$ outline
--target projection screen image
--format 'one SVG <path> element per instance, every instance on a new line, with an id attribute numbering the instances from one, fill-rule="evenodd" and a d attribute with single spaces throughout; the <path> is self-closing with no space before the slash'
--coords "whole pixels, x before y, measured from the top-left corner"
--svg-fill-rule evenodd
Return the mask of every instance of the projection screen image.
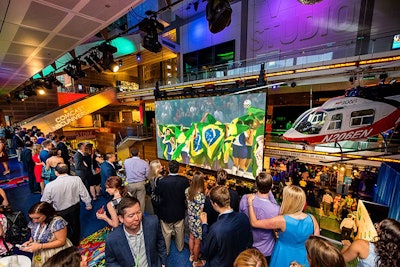
<path id="1" fill-rule="evenodd" d="M 155 110 L 157 133 L 157 151 L 158 157 L 167 160 L 175 160 L 181 163 L 188 164 L 207 169 L 225 168 L 228 173 L 242 177 L 253 178 L 262 170 L 265 121 L 266 93 L 253 93 L 251 94 L 219 96 L 159 101 L 155 101 Z"/>

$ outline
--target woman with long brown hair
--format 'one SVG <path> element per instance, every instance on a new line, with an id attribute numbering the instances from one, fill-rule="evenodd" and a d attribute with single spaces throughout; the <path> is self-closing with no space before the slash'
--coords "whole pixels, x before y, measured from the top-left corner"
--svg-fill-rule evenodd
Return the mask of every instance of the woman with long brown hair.
<path id="1" fill-rule="evenodd" d="M 196 171 L 194 174 L 189 188 L 187 188 L 185 192 L 188 210 L 188 222 L 190 233 L 189 243 L 190 257 L 190 261 L 193 261 L 193 267 L 199 267 L 204 265 L 202 261 L 199 261 L 200 248 L 201 242 L 202 230 L 201 226 L 200 215 L 203 210 L 205 201 L 204 186 L 204 176 L 202 172 Z"/>
<path id="2" fill-rule="evenodd" d="M 377 231 L 378 235 L 373 242 L 361 239 L 357 239 L 352 243 L 348 240 L 342 240 L 343 247 L 342 252 L 344 258 L 347 263 L 357 258 L 359 262 L 357 266 L 400 266 L 400 222 L 393 219 L 387 218 L 380 222 Z"/>
<path id="3" fill-rule="evenodd" d="M 113 199 L 107 203 L 106 208 L 107 206 L 107 211 L 111 217 L 108 217 L 103 207 L 97 211 L 96 216 L 99 219 L 106 221 L 109 225 L 114 228 L 119 226 L 119 222 L 117 214 L 117 209 L 118 205 L 122 198 L 128 194 L 127 189 L 123 183 L 122 179 L 117 176 L 112 176 L 107 179 L 105 186 L 106 188 L 106 192 L 113 196 Z"/>

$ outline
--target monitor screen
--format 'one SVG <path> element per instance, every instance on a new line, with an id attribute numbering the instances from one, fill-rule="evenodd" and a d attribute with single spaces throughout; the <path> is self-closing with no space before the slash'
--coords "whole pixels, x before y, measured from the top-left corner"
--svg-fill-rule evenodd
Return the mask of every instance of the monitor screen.
<path id="1" fill-rule="evenodd" d="M 251 93 L 253 94 L 231 95 L 158 101 L 155 102 L 155 113 L 157 128 L 157 153 L 159 158 L 170 160 L 176 160 L 181 163 L 188 164 L 207 169 L 225 168 L 228 173 L 242 177 L 253 178 L 262 170 L 263 162 L 263 150 L 265 123 L 266 93 Z"/>
<path id="2" fill-rule="evenodd" d="M 392 48 L 393 50 L 396 49 L 400 49 L 400 34 L 396 34 L 398 35 L 394 35 L 392 44 Z"/>

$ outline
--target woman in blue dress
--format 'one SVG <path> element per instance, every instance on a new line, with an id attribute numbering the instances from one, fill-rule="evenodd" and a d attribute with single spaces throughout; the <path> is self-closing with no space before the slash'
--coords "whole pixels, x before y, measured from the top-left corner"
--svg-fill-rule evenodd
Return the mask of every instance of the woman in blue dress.
<path id="1" fill-rule="evenodd" d="M 273 229 L 277 229 L 279 235 L 271 256 L 270 267 L 276 267 L 289 266 L 291 262 L 295 261 L 302 266 L 309 266 L 307 259 L 307 255 L 305 245 L 306 241 L 310 235 L 319 235 L 320 233 L 318 223 L 312 215 L 303 212 L 306 202 L 306 197 L 304 192 L 300 187 L 293 185 L 289 186 L 286 186 L 283 191 L 283 200 L 280 211 L 280 215 L 269 219 L 257 220 L 252 203 L 255 194 L 249 195 L 248 200 L 250 222 L 253 228 Z"/>

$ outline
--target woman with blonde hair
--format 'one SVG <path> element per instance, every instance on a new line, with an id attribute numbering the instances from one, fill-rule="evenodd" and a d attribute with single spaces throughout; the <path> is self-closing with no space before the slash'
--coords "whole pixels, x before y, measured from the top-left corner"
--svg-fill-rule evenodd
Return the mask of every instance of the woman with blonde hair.
<path id="1" fill-rule="evenodd" d="M 196 171 L 194 174 L 189 188 L 187 188 L 185 192 L 188 210 L 188 224 L 190 232 L 189 243 L 190 261 L 193 261 L 193 267 L 199 267 L 204 266 L 204 262 L 199 260 L 200 249 L 202 233 L 202 224 L 200 220 L 200 215 L 203 210 L 205 201 L 204 186 L 204 176 L 202 172 Z"/>
<path id="2" fill-rule="evenodd" d="M 149 183 L 150 189 L 148 193 L 150 195 L 154 214 L 158 215 L 159 196 L 158 196 L 154 193 L 156 187 L 159 180 L 163 178 L 162 174 L 163 170 L 163 166 L 159 160 L 154 160 L 152 161 L 151 161 L 149 165 L 150 165 L 148 176 Z"/>
<path id="3" fill-rule="evenodd" d="M 34 144 L 32 148 L 32 159 L 35 164 L 34 169 L 34 173 L 36 182 L 39 183 L 41 189 L 41 193 L 43 193 L 44 187 L 44 180 L 42 176 L 42 170 L 44 165 L 45 167 L 45 163 L 41 161 L 39 156 L 41 149 L 42 151 L 42 146 L 39 144 Z"/>
<path id="4" fill-rule="evenodd" d="M 234 263 L 233 267 L 268 267 L 268 265 L 265 256 L 258 250 L 254 248 L 250 248 L 245 250 L 239 254 Z"/>
<path id="5" fill-rule="evenodd" d="M 303 210 L 306 204 L 306 196 L 304 192 L 300 187 L 293 185 L 284 187 L 283 192 L 283 200 L 280 211 L 280 215 L 269 219 L 257 220 L 254 209 L 252 205 L 255 195 L 253 194 L 248 196 L 249 215 L 251 226 L 256 228 L 269 229 L 279 229 L 279 238 L 278 238 L 271 256 L 270 266 L 276 267 L 289 266 L 291 262 L 295 261 L 302 265 L 309 266 L 307 261 L 305 243 L 310 235 L 320 235 L 318 223 L 312 215 L 304 213 Z"/>

